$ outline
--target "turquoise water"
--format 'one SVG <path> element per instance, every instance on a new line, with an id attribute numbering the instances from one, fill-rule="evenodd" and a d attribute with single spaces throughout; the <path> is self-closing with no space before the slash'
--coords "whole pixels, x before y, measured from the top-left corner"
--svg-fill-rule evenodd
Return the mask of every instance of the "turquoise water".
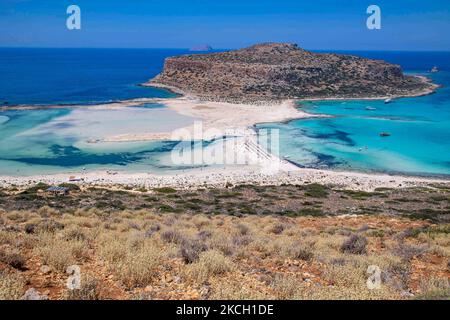
<path id="1" fill-rule="evenodd" d="M 387 104 L 380 100 L 374 101 L 363 100 L 355 101 L 314 101 L 299 103 L 299 108 L 309 113 L 330 115 L 333 117 L 290 121 L 289 123 L 258 126 L 268 128 L 279 128 L 281 137 L 280 150 L 282 155 L 302 166 L 316 168 L 328 168 L 363 171 L 373 171 L 393 173 L 406 173 L 416 175 L 450 175 L 450 72 L 444 70 L 440 73 L 432 75 L 434 82 L 445 85 L 435 94 L 423 97 L 399 99 Z M 389 132 L 391 136 L 381 137 L 380 132 Z"/>
<path id="2" fill-rule="evenodd" d="M 179 143 L 175 141 L 155 142 L 88 143 L 90 138 L 103 138 L 120 134 L 129 133 L 168 131 L 191 124 L 194 119 L 177 114 L 166 109 L 163 105 L 148 104 L 119 111 L 76 109 L 66 108 L 58 109 L 16 110 L 0 111 L 0 175 L 25 175 L 96 170 L 123 170 L 139 172 L 160 172 L 187 168 L 172 165 L 168 160 L 171 150 Z M 169 98 L 177 95 L 165 90 L 140 86 L 140 84 L 150 79 L 160 72 L 166 57 L 187 53 L 187 50 L 169 49 L 46 49 L 0 48 L 0 105 L 35 104 L 96 104 L 106 102 L 145 97 Z"/>
<path id="3" fill-rule="evenodd" d="M 381 101 L 328 101 L 303 103 L 298 106 L 309 112 L 332 115 L 332 118 L 298 120 L 280 124 L 266 124 L 259 127 L 280 128 L 280 150 L 282 155 L 301 166 L 310 167 L 427 175 L 450 175 L 450 52 L 349 52 L 354 54 L 401 64 L 407 72 L 432 76 L 435 82 L 444 85 L 436 94 L 424 97 L 400 99 L 388 104 Z M 191 124 L 195 120 L 172 112 L 161 105 L 148 104 L 143 106 L 114 111 L 110 110 L 70 109 L 12 110 L 0 111 L 0 175 L 24 175 L 105 169 L 139 172 L 161 172 L 188 168 L 171 165 L 170 154 L 178 141 L 155 142 L 128 142 L 90 143 L 91 138 L 103 138 L 126 133 L 168 131 Z M 138 85 L 159 73 L 166 57 L 186 53 L 182 50 L 150 49 L 135 50 L 129 49 L 0 49 L 0 104 L 65 104 L 80 103 L 89 104 L 143 97 L 174 97 L 173 93 L 153 88 L 145 88 Z M 436 64 L 443 71 L 432 75 L 426 72 Z M 390 132 L 390 137 L 380 137 L 379 132 Z"/>
<path id="4" fill-rule="evenodd" d="M 180 168 L 165 161 L 178 142 L 174 141 L 126 142 L 105 142 L 93 143 L 88 141 L 93 137 L 100 139 L 125 133 L 158 132 L 165 130 L 172 130 L 192 124 L 193 118 L 180 115 L 159 105 L 148 104 L 143 106 L 123 108 L 118 110 L 69 109 L 10 110 L 2 113 L 0 120 L 0 175 L 26 175 L 78 171 L 83 170 L 116 170 L 161 172 Z"/>

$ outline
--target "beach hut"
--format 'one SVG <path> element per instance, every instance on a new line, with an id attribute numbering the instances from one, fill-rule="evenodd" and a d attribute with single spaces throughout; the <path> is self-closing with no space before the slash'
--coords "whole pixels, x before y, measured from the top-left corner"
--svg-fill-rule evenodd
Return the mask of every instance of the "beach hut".
<path id="1" fill-rule="evenodd" d="M 46 191 L 51 194 L 55 196 L 64 196 L 69 194 L 69 188 L 56 186 L 51 186 L 53 187 L 49 187 Z"/>

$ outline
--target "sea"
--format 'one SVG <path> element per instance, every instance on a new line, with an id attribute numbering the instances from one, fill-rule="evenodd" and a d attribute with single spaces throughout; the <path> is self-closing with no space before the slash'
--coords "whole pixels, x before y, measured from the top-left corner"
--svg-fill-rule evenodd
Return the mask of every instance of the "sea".
<path id="1" fill-rule="evenodd" d="M 177 96 L 166 90 L 139 86 L 162 71 L 165 57 L 190 53 L 181 49 L 88 49 L 0 48 L 0 105 L 7 106 L 0 114 L 0 175 L 20 176 L 98 170 L 162 173 L 189 169 L 193 167 L 171 164 L 170 154 L 179 141 L 88 143 L 92 139 L 128 133 L 151 132 L 174 129 L 191 124 L 195 119 L 175 113 L 160 104 L 149 104 L 131 107 L 126 110 L 98 110 L 90 108 L 70 108 L 74 104 L 93 105 L 137 98 L 168 98 Z M 383 60 L 401 65 L 405 73 L 425 75 L 441 86 L 434 94 L 421 97 L 396 99 L 386 105 L 383 100 L 352 100 L 299 102 L 297 107 L 310 113 L 330 115 L 329 117 L 295 120 L 284 123 L 257 124 L 258 129 L 278 129 L 280 133 L 280 155 L 301 167 L 428 176 L 450 176 L 450 52 L 425 52 L 339 51 L 343 53 Z M 64 105 L 57 109 L 7 109 L 14 105 L 56 105 Z M 437 66 L 440 72 L 430 73 L 432 66 Z M 387 132 L 390 136 L 381 136 L 380 132 Z"/>

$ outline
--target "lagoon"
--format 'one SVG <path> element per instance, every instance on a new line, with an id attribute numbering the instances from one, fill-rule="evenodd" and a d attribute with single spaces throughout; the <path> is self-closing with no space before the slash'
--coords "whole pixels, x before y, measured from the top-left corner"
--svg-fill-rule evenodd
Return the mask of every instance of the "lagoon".
<path id="1" fill-rule="evenodd" d="M 318 118 L 259 125 L 258 128 L 276 128 L 280 130 L 280 154 L 303 167 L 419 175 L 450 175 L 450 53 L 430 52 L 345 52 L 400 64 L 407 72 L 432 77 L 433 81 L 443 86 L 435 94 L 423 97 L 399 99 L 385 105 L 383 101 L 318 101 L 302 102 L 297 106 L 306 112 L 331 115 L 331 118 Z M 67 172 L 83 170 L 123 170 L 135 172 L 161 172 L 187 169 L 170 164 L 170 152 L 178 142 L 172 141 L 117 142 L 92 143 L 92 140 L 128 133 L 168 131 L 191 124 L 195 119 L 178 114 L 159 104 L 149 104 L 117 110 L 100 110 L 96 108 L 71 108 L 0 111 L 0 175 L 28 175 Z M 1 48 L 0 53 L 0 102 L 8 100 L 9 104 L 70 104 L 79 103 L 89 105 L 142 97 L 170 98 L 176 95 L 164 90 L 138 86 L 160 72 L 165 57 L 186 53 L 187 50 L 143 49 L 9 49 Z M 442 72 L 428 73 L 435 64 Z M 390 137 L 381 137 L 379 132 L 390 132 Z"/>
<path id="2" fill-rule="evenodd" d="M 299 103 L 299 108 L 309 113 L 330 115 L 330 118 L 317 118 L 291 121 L 283 124 L 273 124 L 257 126 L 261 128 L 276 128 L 280 130 L 281 142 L 280 141 L 281 155 L 302 166 L 314 168 L 325 168 L 371 172 L 397 173 L 415 175 L 450 175 L 450 72 L 445 71 L 432 76 L 435 82 L 445 85 L 434 94 L 422 97 L 397 99 L 387 105 L 381 100 L 373 101 L 367 100 L 345 101 L 312 101 Z M 379 136 L 381 132 L 387 132 L 391 135 L 387 137 Z"/>

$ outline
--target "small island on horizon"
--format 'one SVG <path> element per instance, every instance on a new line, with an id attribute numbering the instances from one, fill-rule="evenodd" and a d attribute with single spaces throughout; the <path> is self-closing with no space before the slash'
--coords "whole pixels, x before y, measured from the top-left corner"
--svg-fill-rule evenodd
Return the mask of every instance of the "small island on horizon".
<path id="1" fill-rule="evenodd" d="M 212 101 L 247 103 L 285 100 L 290 99 L 349 99 L 360 98 L 383 99 L 410 96 L 418 96 L 432 93 L 438 86 L 431 83 L 426 77 L 404 75 L 401 66 L 379 60 L 375 60 L 349 55 L 330 53 L 315 53 L 300 48 L 297 44 L 285 43 L 261 43 L 242 49 L 224 52 L 186 55 L 166 58 L 163 72 L 143 85 L 161 87 L 186 95 L 198 97 L 203 100 Z"/>
<path id="2" fill-rule="evenodd" d="M 213 50 L 213 49 L 210 45 L 204 44 L 202 45 L 197 45 L 190 48 L 189 51 L 194 52 L 205 52 Z"/>

